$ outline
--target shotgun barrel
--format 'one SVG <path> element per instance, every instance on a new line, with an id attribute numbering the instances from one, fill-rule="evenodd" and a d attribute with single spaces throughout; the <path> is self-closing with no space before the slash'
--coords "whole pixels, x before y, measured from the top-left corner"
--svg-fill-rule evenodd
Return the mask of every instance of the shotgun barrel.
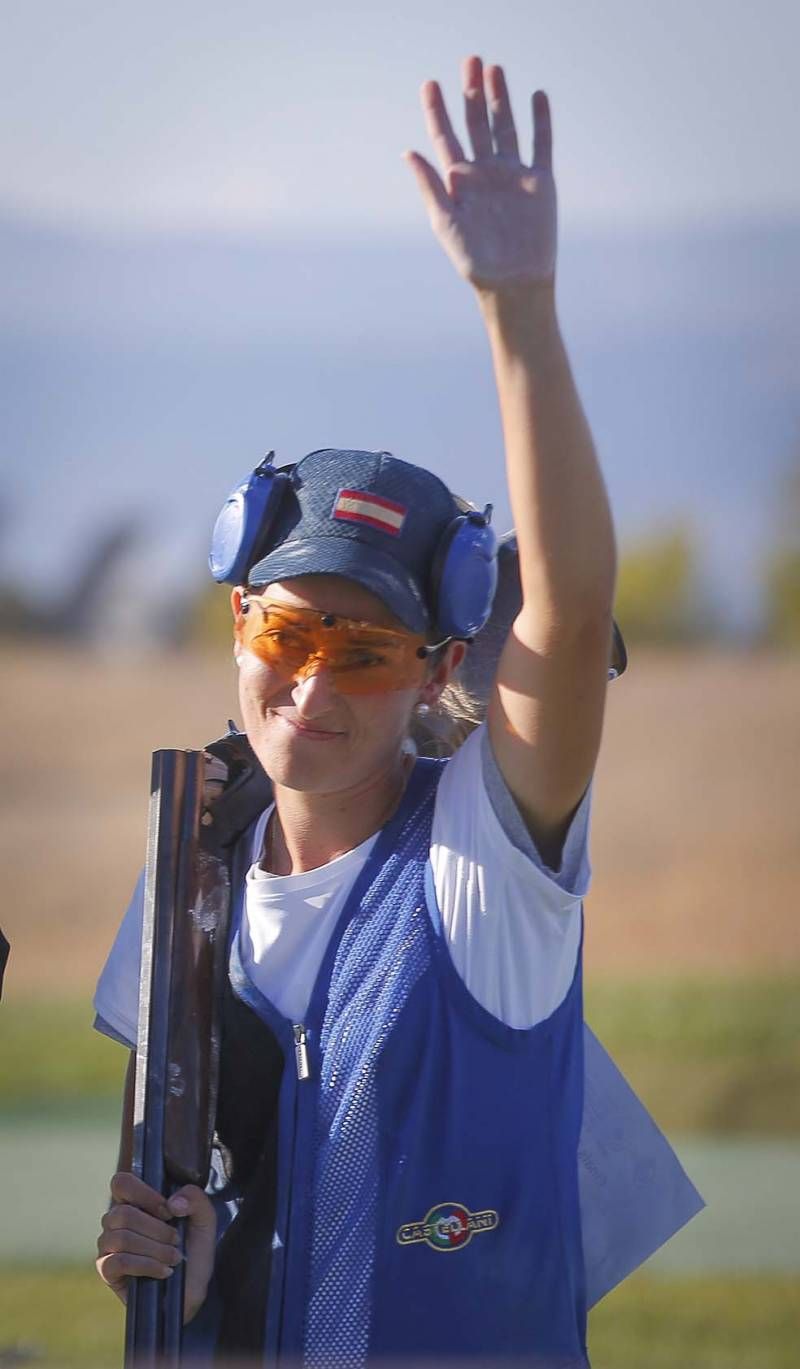
<path id="1" fill-rule="evenodd" d="M 224 965 L 230 897 L 230 880 L 226 862 L 201 825 L 205 768 L 204 753 L 162 749 L 153 754 L 147 844 L 134 1105 L 133 1170 L 143 1181 L 167 1197 L 186 1182 L 206 1186 L 216 1110 L 219 1051 L 218 988 Z M 181 1264 L 169 1280 L 130 1279 L 126 1321 L 125 1369 L 153 1369 L 180 1364 L 185 1265 Z"/>

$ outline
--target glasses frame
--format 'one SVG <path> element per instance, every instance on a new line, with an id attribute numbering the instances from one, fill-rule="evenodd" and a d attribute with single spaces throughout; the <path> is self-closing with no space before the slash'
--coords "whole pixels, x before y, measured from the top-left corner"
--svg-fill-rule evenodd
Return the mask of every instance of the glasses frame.
<path id="1" fill-rule="evenodd" d="M 352 694 L 385 693 L 421 685 L 424 678 L 424 662 L 446 643 L 428 644 L 423 635 L 321 610 L 286 604 L 246 590 L 242 595 L 234 629 L 235 635 L 244 647 L 274 669 L 281 670 L 280 648 L 259 651 L 256 644 L 260 635 L 266 638 L 267 632 L 248 637 L 244 624 L 252 604 L 257 606 L 266 622 L 270 610 L 290 626 L 306 623 L 313 626 L 316 649 L 309 652 L 302 664 L 286 662 L 286 679 L 301 681 L 318 672 L 320 665 L 327 667 L 339 692 Z M 319 633 L 328 629 L 369 635 L 369 642 L 363 645 L 396 652 L 400 659 L 391 683 L 386 682 L 392 667 L 384 663 L 347 668 L 339 664 L 320 647 Z"/>

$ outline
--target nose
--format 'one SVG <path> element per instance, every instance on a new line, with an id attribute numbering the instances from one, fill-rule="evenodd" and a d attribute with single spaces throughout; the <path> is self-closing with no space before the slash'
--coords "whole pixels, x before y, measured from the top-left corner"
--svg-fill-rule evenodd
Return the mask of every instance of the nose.
<path id="1" fill-rule="evenodd" d="M 292 699 L 298 714 L 302 718 L 310 720 L 321 717 L 331 709 L 337 696 L 330 671 L 326 666 L 314 666 L 310 672 L 295 682 L 292 688 Z"/>

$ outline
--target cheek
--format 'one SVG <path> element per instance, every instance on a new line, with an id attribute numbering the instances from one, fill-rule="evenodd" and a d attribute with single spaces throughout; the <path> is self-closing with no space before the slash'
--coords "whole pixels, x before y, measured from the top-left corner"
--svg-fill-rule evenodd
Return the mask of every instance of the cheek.
<path id="1" fill-rule="evenodd" d="M 393 691 L 388 693 L 361 697 L 358 701 L 357 716 L 363 730 L 372 734 L 382 735 L 387 742 L 401 740 L 409 733 L 412 709 L 416 699 L 416 691 Z"/>
<path id="2" fill-rule="evenodd" d="M 282 690 L 286 690 L 285 681 L 281 681 L 270 667 L 251 654 L 245 651 L 238 657 L 238 688 L 240 704 L 243 712 L 262 711 L 265 704 L 275 698 Z"/>

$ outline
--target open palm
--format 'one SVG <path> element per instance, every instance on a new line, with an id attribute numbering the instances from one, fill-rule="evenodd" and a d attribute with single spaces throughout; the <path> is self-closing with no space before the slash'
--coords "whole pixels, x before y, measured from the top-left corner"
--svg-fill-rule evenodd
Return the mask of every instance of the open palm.
<path id="1" fill-rule="evenodd" d="M 556 254 L 556 198 L 552 170 L 552 144 L 549 103 L 541 90 L 533 95 L 534 149 L 530 166 L 520 159 L 518 141 L 503 70 L 496 65 L 484 69 L 480 58 L 472 56 L 464 62 L 463 81 L 466 119 L 474 160 L 467 160 L 453 129 L 438 82 L 424 83 L 421 93 L 428 131 L 438 156 L 444 179 L 418 151 L 405 154 L 415 173 L 435 233 L 459 273 L 478 287 L 495 288 L 523 282 L 545 282 L 553 280 Z"/>

